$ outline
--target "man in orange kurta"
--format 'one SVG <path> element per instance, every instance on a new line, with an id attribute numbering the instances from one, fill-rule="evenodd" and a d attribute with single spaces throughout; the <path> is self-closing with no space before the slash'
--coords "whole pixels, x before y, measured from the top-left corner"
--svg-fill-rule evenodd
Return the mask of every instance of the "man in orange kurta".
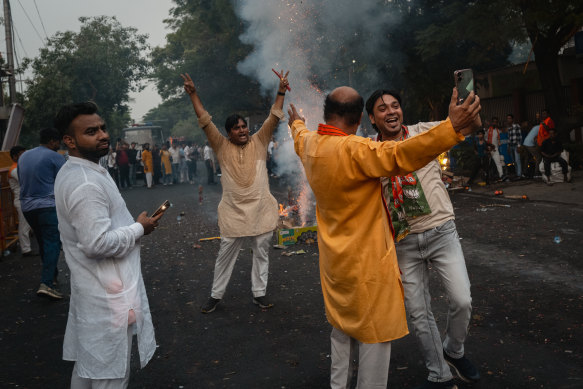
<path id="1" fill-rule="evenodd" d="M 440 154 L 464 139 L 464 135 L 469 134 L 479 122 L 480 100 L 472 94 L 462 105 L 456 106 L 457 90 L 453 92 L 448 119 L 425 133 L 401 142 L 378 142 L 354 135 L 360 123 L 364 103 L 362 97 L 351 87 L 339 87 L 327 96 L 324 108 L 325 124 L 320 124 L 317 132 L 309 131 L 293 105 L 289 111 L 291 128 L 296 152 L 299 156 L 316 199 L 316 213 L 318 224 L 318 243 L 320 255 L 320 275 L 327 317 L 333 328 L 331 339 L 332 353 L 331 388 L 344 388 L 351 379 L 351 344 L 359 344 L 359 364 L 358 387 L 386 387 L 390 355 L 390 341 L 405 336 L 408 332 L 405 313 L 403 292 L 387 210 L 382 201 L 380 177 L 407 174 L 424 166 Z"/>
<path id="2" fill-rule="evenodd" d="M 149 189 L 152 188 L 153 162 L 153 158 L 150 149 L 149 151 L 150 146 L 148 142 L 143 145 L 143 148 L 141 156 L 144 167 L 144 172 L 146 179 L 147 188 Z"/>
<path id="3" fill-rule="evenodd" d="M 549 130 L 555 128 L 554 121 L 550 118 L 548 110 L 545 108 L 542 112 L 542 121 L 539 127 L 539 131 L 537 137 L 537 143 L 539 148 L 541 147 L 543 142 L 550 137 Z"/>

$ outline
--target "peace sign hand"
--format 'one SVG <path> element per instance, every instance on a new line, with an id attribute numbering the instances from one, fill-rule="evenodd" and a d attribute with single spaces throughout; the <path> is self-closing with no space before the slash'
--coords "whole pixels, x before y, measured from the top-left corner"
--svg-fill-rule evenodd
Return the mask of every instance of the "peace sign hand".
<path id="1" fill-rule="evenodd" d="M 186 74 L 180 74 L 180 75 L 184 81 L 184 89 L 187 94 L 191 95 L 195 93 L 196 93 L 196 88 L 193 81 L 192 80 L 188 73 L 184 73 Z"/>
<path id="2" fill-rule="evenodd" d="M 284 76 L 284 70 L 281 70 L 281 73 L 279 73 L 274 69 L 272 67 L 272 71 L 279 77 L 280 81 L 278 91 L 281 93 L 285 93 L 287 89 L 287 91 L 291 91 L 287 77 L 289 73 L 289 69 Z"/>

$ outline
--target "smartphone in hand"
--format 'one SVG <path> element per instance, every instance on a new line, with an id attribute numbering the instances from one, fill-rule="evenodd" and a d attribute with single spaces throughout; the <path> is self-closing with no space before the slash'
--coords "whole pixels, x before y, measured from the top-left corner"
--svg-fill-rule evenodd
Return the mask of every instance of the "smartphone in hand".
<path id="1" fill-rule="evenodd" d="M 456 87 L 458 91 L 457 105 L 462 104 L 467 98 L 470 92 L 474 90 L 474 84 L 473 73 L 471 69 L 463 69 L 454 71 L 454 79 Z"/>
<path id="2" fill-rule="evenodd" d="M 153 217 L 165 212 L 171 205 L 169 201 L 167 200 L 165 200 L 161 206 L 150 216 Z"/>

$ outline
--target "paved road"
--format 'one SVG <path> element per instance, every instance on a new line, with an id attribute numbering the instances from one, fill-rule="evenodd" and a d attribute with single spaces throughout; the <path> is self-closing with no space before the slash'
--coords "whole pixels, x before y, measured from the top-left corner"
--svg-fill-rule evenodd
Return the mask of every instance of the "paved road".
<path id="1" fill-rule="evenodd" d="M 159 346 L 153 360 L 142 371 L 133 358 L 131 388 L 323 388 L 327 386 L 329 371 L 329 326 L 325 319 L 318 274 L 317 245 L 297 245 L 292 250 L 304 249 L 306 254 L 285 256 L 282 250 L 272 249 L 268 292 L 276 305 L 272 310 L 262 311 L 252 304 L 250 289 L 251 254 L 248 248 L 242 251 L 224 301 L 214 313 L 203 316 L 198 310 L 209 294 L 218 241 L 198 242 L 200 238 L 218 236 L 215 208 L 220 196 L 220 185 L 204 187 L 203 203 L 199 205 L 197 185 L 177 185 L 149 190 L 141 188 L 123 191 L 124 197 L 134 216 L 142 210 L 154 210 L 164 199 L 170 199 L 174 205 L 165 216 L 161 227 L 144 239 L 142 252 L 143 270 Z M 460 238 L 465 252 L 472 286 L 474 312 L 466 352 L 480 367 L 484 379 L 477 385 L 460 384 L 460 388 L 583 388 L 583 258 L 581 246 L 583 211 L 580 178 L 577 174 L 573 183 L 548 187 L 534 183 L 503 184 L 504 193 L 528 194 L 530 201 L 507 199 L 492 195 L 495 187 L 452 195 Z M 24 258 L 12 253 L 0 262 L 0 351 L 0 387 L 53 388 L 67 387 L 73 363 L 61 361 L 62 343 L 69 301 L 52 302 L 35 297 L 40 269 L 38 257 Z M 413 387 L 424 380 L 426 373 L 414 337 L 410 335 L 394 343 L 388 386 L 395 388 Z M 444 328 L 447 305 L 438 279 L 433 278 L 433 304 L 440 328 Z M 62 260 L 60 264 L 62 289 L 68 291 L 68 270 Z M 272 187 L 278 198 L 288 198 L 284 183 Z M 561 244 L 552 242 L 556 235 L 561 236 Z M 185 215 L 179 223 L 176 218 L 181 212 Z M 203 247 L 192 248 L 196 242 Z"/>

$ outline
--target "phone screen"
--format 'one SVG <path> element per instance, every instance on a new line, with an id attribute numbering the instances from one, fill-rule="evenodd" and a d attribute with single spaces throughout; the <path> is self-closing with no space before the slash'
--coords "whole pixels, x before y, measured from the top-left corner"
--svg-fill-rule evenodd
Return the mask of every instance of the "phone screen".
<path id="1" fill-rule="evenodd" d="M 458 70 L 454 72 L 454 76 L 455 84 L 457 88 L 458 92 L 458 98 L 457 105 L 462 104 L 466 100 L 470 93 L 470 92 L 474 90 L 474 86 L 473 73 L 471 69 L 464 69 L 462 70 Z"/>

